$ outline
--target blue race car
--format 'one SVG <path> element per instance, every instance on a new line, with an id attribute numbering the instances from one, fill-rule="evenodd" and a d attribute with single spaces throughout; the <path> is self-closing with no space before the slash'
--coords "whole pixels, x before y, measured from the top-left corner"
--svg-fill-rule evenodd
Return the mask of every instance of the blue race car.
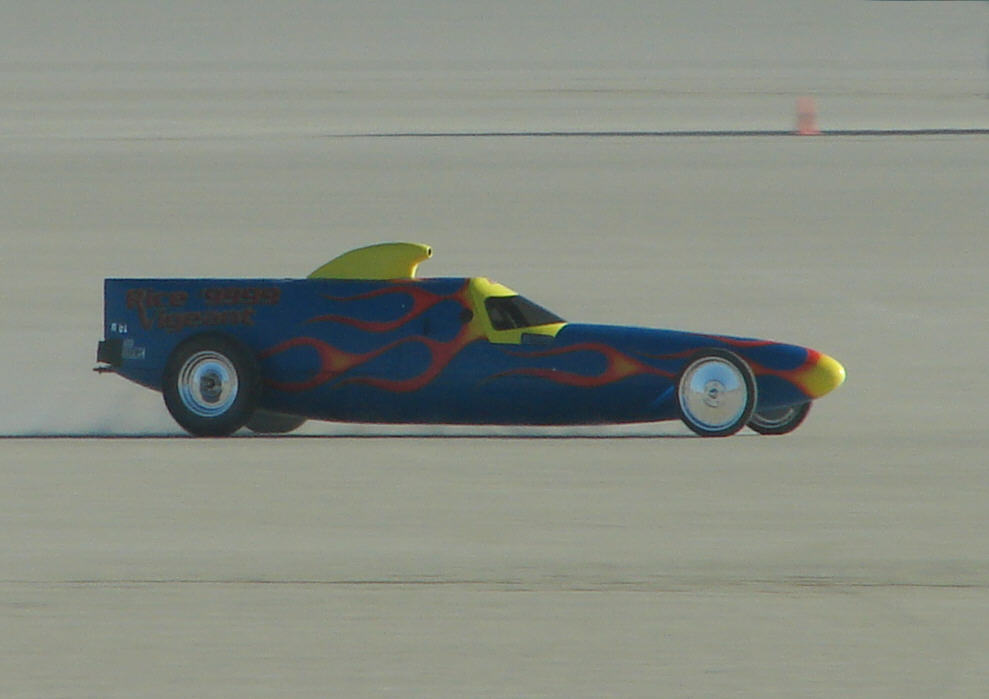
<path id="1" fill-rule="evenodd" d="M 227 436 L 244 426 L 261 433 L 288 433 L 308 419 L 354 422 L 537 425 L 625 423 L 679 419 L 700 436 L 727 436 L 747 426 L 765 435 L 793 431 L 805 418 L 813 402 L 842 384 L 846 372 L 836 360 L 812 349 L 769 341 L 656 329 L 572 323 L 487 278 L 416 278 L 417 265 L 433 254 L 429 246 L 412 243 L 386 243 L 353 250 L 320 267 L 306 279 L 105 279 L 105 339 L 99 343 L 96 370 L 113 372 L 162 393 L 169 412 L 186 431 L 199 436 Z"/>

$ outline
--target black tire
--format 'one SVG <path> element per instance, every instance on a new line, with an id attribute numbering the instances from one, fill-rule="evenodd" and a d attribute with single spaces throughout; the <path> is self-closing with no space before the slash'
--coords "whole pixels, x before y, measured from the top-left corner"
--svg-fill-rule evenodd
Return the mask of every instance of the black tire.
<path id="1" fill-rule="evenodd" d="M 812 403 L 809 401 L 802 404 L 784 408 L 772 409 L 762 412 L 754 412 L 749 421 L 748 426 L 755 431 L 764 435 L 782 435 L 793 431 L 804 421 L 810 410 Z"/>
<path id="2" fill-rule="evenodd" d="M 246 427 L 255 433 L 264 434 L 286 434 L 296 429 L 306 422 L 306 418 L 298 416 L 259 409 L 246 421 Z"/>
<path id="3" fill-rule="evenodd" d="M 677 378 L 677 403 L 681 420 L 696 434 L 706 437 L 722 437 L 734 434 L 740 430 L 749 422 L 756 403 L 756 385 L 751 368 L 735 354 L 726 350 L 714 348 L 700 351 L 686 365 Z"/>
<path id="4" fill-rule="evenodd" d="M 194 436 L 228 436 L 244 425 L 255 410 L 261 389 L 261 376 L 257 359 L 252 351 L 236 338 L 216 333 L 205 333 L 188 338 L 176 347 L 169 357 L 163 374 L 162 391 L 166 407 L 179 425 Z"/>

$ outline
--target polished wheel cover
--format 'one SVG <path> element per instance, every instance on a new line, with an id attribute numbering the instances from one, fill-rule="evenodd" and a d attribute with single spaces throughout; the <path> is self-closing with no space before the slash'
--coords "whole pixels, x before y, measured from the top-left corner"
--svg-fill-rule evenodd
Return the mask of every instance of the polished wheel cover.
<path id="1" fill-rule="evenodd" d="M 740 419 L 746 411 L 748 400 L 748 390 L 745 379 L 741 371 L 731 363 L 718 357 L 705 357 L 694 362 L 684 373 L 680 383 L 679 392 L 680 404 L 685 417 L 692 422 L 705 430 L 713 432 L 727 428 Z"/>
<path id="2" fill-rule="evenodd" d="M 781 435 L 791 432 L 800 426 L 809 413 L 812 403 L 808 401 L 802 404 L 777 408 L 768 409 L 753 413 L 750 418 L 748 424 L 751 429 L 763 435 Z"/>
<path id="3" fill-rule="evenodd" d="M 201 417 L 214 417 L 222 415 L 230 409 L 236 399 L 238 391 L 238 379 L 236 369 L 231 361 L 222 354 L 212 351 L 201 351 L 195 353 L 188 358 L 179 371 L 177 385 L 178 393 L 183 405 L 192 413 Z"/>
<path id="4" fill-rule="evenodd" d="M 750 417 L 750 423 L 759 427 L 766 429 L 778 429 L 791 422 L 802 408 L 802 406 L 790 406 L 785 408 L 772 409 L 755 413 Z"/>

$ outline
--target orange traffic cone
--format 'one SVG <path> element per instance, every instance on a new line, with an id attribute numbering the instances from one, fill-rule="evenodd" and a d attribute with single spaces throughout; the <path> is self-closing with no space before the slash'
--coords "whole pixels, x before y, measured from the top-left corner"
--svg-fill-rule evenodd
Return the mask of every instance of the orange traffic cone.
<path id="1" fill-rule="evenodd" d="M 815 101 L 812 97 L 799 97 L 796 102 L 797 122 L 795 133 L 798 135 L 818 135 L 821 133 L 817 126 L 817 113 Z"/>

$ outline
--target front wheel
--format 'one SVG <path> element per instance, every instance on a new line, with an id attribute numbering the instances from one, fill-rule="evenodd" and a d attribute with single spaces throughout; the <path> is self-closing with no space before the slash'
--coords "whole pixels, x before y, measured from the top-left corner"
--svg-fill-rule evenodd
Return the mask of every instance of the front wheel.
<path id="1" fill-rule="evenodd" d="M 198 436 L 228 436 L 244 425 L 255 410 L 261 388 L 260 371 L 256 357 L 242 342 L 225 335 L 206 333 L 189 338 L 176 347 L 167 361 L 162 380 L 162 391 L 167 408 L 178 424 L 191 434 Z"/>
<path id="2" fill-rule="evenodd" d="M 719 349 L 709 349 L 698 354 L 682 371 L 677 383 L 678 404 L 681 420 L 696 434 L 707 437 L 720 437 L 734 434 L 744 427 L 750 419 L 756 402 L 756 388 L 753 374 L 749 366 L 734 353 Z"/>
<path id="3" fill-rule="evenodd" d="M 755 431 L 764 435 L 781 435 L 794 431 L 804 420 L 811 409 L 811 401 L 799 405 L 767 410 L 753 413 L 749 421 L 748 426 Z"/>

